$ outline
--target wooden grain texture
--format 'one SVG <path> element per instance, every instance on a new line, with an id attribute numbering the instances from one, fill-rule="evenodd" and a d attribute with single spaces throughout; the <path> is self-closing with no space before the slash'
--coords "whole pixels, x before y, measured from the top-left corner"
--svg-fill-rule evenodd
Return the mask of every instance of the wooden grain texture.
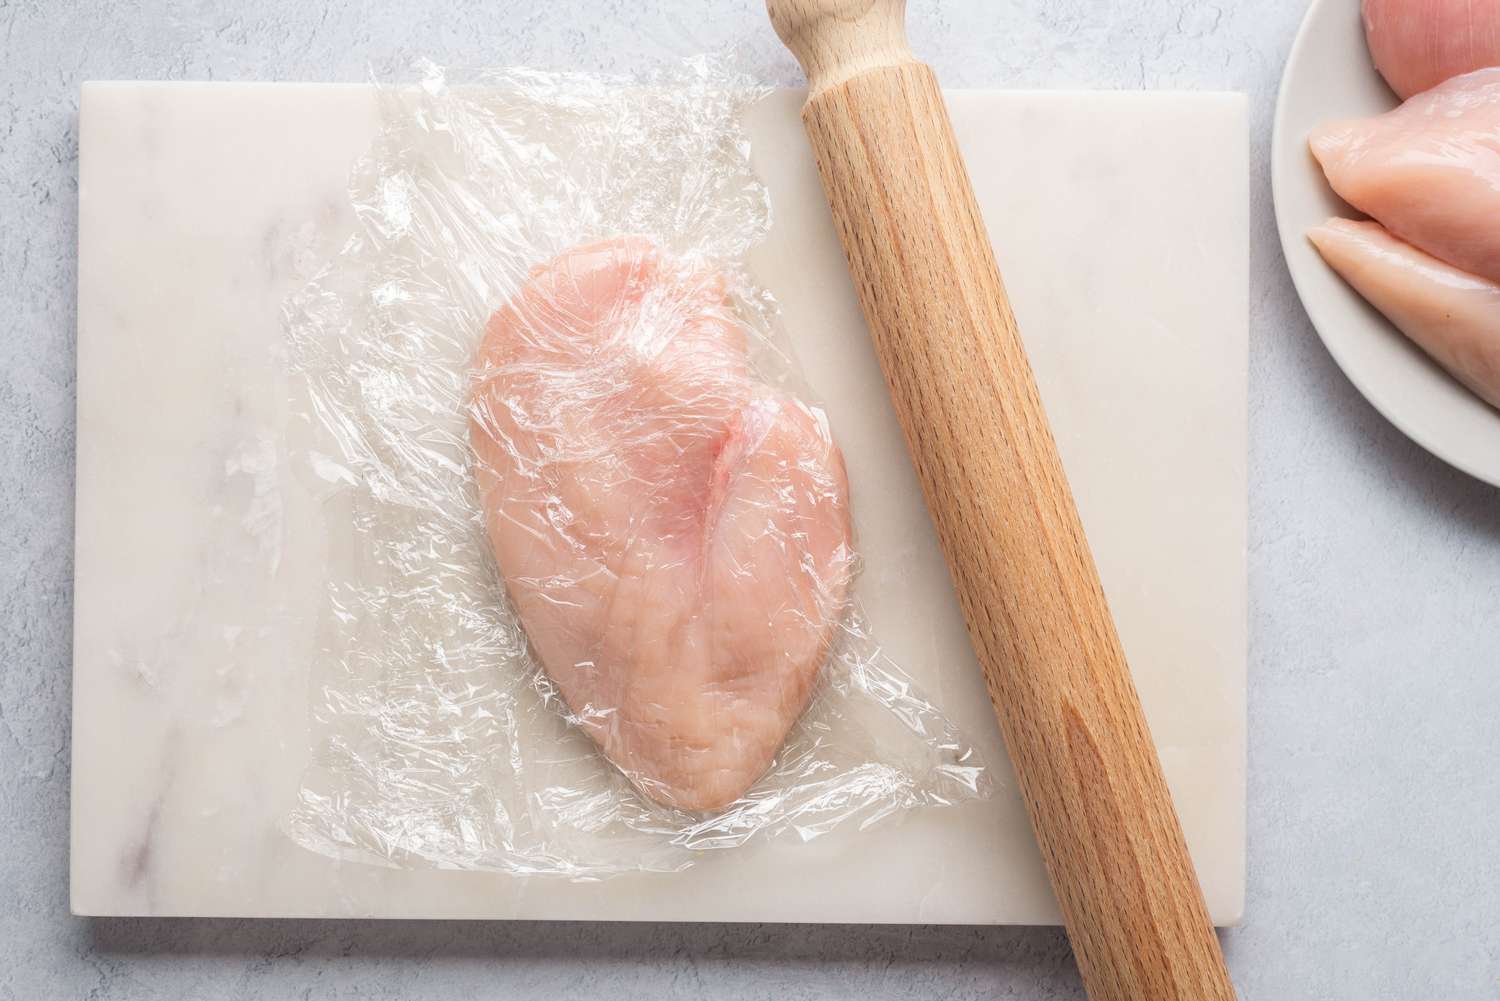
<path id="1" fill-rule="evenodd" d="M 953 579 L 1087 989 L 1095 1001 L 1232 1000 L 1234 994 L 1141 708 L 935 77 L 905 50 L 902 0 L 769 0 L 772 22 L 809 74 L 810 96 L 802 114 L 850 269 Z"/>

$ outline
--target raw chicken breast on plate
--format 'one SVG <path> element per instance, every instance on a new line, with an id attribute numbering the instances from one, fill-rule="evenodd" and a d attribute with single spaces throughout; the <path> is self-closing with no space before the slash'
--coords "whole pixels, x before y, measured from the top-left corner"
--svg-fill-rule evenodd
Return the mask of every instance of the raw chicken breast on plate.
<path id="1" fill-rule="evenodd" d="M 1500 407 L 1500 285 L 1460 271 L 1391 236 L 1383 227 L 1373 222 L 1332 219 L 1307 234 L 1321 255 L 1349 284 L 1450 373 L 1492 406 Z"/>
<path id="2" fill-rule="evenodd" d="M 1453 77 L 1478 69 L 1500 65 L 1500 4 L 1491 0 L 1363 0 L 1362 13 L 1367 43 L 1377 70 L 1403 100 Z"/>
<path id="3" fill-rule="evenodd" d="M 761 381 L 750 368 L 744 325 L 726 301 L 722 274 L 668 257 L 645 238 L 625 237 L 574 248 L 534 271 L 528 284 L 489 321 L 480 351 L 471 432 L 488 532 L 507 589 L 540 662 L 585 730 L 645 794 L 666 806 L 695 811 L 721 808 L 739 798 L 768 768 L 809 699 L 846 604 L 853 564 L 847 478 L 824 415 Z"/>
<path id="4" fill-rule="evenodd" d="M 1325 125 L 1312 133 L 1309 144 L 1334 190 L 1348 203 L 1381 222 L 1395 236 L 1458 268 L 1500 282 L 1500 119 L 1500 67 L 1462 75 L 1416 96 L 1385 115 Z"/>

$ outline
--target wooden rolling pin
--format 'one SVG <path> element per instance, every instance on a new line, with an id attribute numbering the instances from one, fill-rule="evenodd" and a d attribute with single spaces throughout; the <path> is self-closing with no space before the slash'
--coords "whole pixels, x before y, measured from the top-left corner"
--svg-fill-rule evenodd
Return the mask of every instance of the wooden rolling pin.
<path id="1" fill-rule="evenodd" d="M 933 72 L 911 56 L 905 37 L 903 0 L 767 0 L 772 24 L 805 69 L 811 87 L 802 115 L 857 290 L 952 576 L 1089 995 L 1096 1001 L 1216 1001 L 1235 997 L 1183 836 Z"/>

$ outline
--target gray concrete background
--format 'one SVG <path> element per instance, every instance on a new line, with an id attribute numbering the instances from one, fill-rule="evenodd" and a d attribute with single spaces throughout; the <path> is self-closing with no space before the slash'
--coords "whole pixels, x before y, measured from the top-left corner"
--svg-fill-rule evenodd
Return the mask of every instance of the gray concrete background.
<path id="1" fill-rule="evenodd" d="M 85 79 L 363 80 L 370 62 L 427 55 L 441 62 L 624 70 L 672 53 L 739 42 L 770 82 L 794 83 L 797 69 L 769 32 L 759 0 L 574 0 L 570 2 L 357 0 L 0 0 L 0 722 L 0 999 L 75 998 L 773 998 L 1081 998 L 1063 934 L 1046 929 L 79 920 L 66 913 L 78 85 Z M 1388 426 L 1355 392 L 1322 349 L 1294 296 L 1275 239 L 1267 167 L 1274 90 L 1305 0 L 1212 4 L 1177 0 L 911 0 L 912 43 L 950 86 L 1240 89 L 1251 95 L 1252 150 L 1249 905 L 1247 921 L 1224 940 L 1242 998 L 1500 999 L 1500 493 L 1446 468 Z"/>

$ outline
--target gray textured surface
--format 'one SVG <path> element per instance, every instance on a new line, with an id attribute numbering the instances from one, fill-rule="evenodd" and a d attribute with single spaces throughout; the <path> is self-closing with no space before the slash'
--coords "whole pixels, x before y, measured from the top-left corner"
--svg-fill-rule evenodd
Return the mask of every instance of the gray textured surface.
<path id="1" fill-rule="evenodd" d="M 360 80 L 370 60 L 422 54 L 453 63 L 524 62 L 556 67 L 623 68 L 668 53 L 741 40 L 770 81 L 792 82 L 796 70 L 768 32 L 758 0 L 713 3 L 713 17 L 690 13 L 700 5 L 601 0 L 572 3 L 252 0 L 0 1 L 0 312 L 7 320 L 0 344 L 0 832 L 0 998 L 557 997 L 1081 997 L 1061 932 L 1031 929 L 921 929 L 75 920 L 66 914 L 77 84 L 91 78 Z M 1325 355 L 1295 300 L 1275 242 L 1266 167 L 1273 91 L 1303 0 L 1215 6 L 1178 0 L 913 1 L 913 44 L 952 86 L 1234 88 L 1252 95 L 1252 178 L 1250 858 L 1248 920 L 1224 941 L 1243 998 L 1500 998 L 1500 494 L 1447 469 L 1401 437 L 1362 401 Z"/>

